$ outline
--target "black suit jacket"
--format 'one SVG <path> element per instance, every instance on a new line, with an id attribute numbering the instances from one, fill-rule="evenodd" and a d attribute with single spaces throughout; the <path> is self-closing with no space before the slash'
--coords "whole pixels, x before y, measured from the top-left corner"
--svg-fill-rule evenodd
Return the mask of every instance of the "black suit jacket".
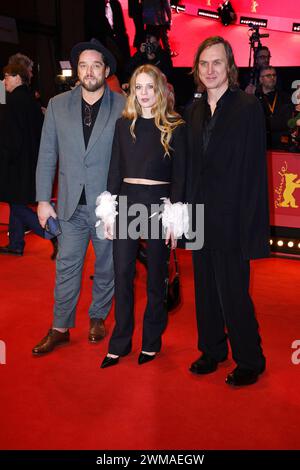
<path id="1" fill-rule="evenodd" d="M 186 113 L 187 129 L 188 163 L 187 176 L 187 201 L 192 204 L 199 203 L 204 204 L 204 231 L 205 237 L 204 246 L 210 249 L 241 250 L 244 259 L 258 258 L 267 256 L 269 252 L 269 230 L 265 130 L 264 116 L 259 101 L 254 96 L 250 96 L 237 88 L 227 95 L 221 108 L 208 145 L 206 152 L 202 152 L 201 134 L 203 126 L 205 105 L 205 96 L 193 103 Z"/>
<path id="2" fill-rule="evenodd" d="M 1 144 L 0 149 L 0 201 L 21 204 L 27 204 L 34 203 L 36 199 L 35 175 L 43 120 L 43 115 L 39 105 L 26 85 L 22 85 L 15 88 L 13 92 L 7 94 L 7 103 L 5 107 L 5 114 L 3 122 L 0 128 L 0 140 Z"/>

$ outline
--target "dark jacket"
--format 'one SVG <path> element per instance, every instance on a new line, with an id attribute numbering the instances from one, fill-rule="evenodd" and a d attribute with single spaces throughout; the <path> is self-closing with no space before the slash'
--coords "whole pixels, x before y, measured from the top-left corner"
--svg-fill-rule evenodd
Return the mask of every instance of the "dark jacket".
<path id="1" fill-rule="evenodd" d="M 266 94 L 259 90 L 256 95 L 260 101 L 265 115 L 267 136 L 267 147 L 274 149 L 282 149 L 287 148 L 287 144 L 282 143 L 282 136 L 288 138 L 289 132 L 289 128 L 287 123 L 293 114 L 294 107 L 290 95 L 282 91 L 277 90 Z M 274 108 L 272 113 L 271 108 L 274 102 Z"/>
<path id="2" fill-rule="evenodd" d="M 149 25 L 169 25 L 171 20 L 171 10 L 169 0 L 143 0 L 143 14 L 144 24 Z"/>
<path id="3" fill-rule="evenodd" d="M 4 121 L 0 131 L 1 139 L 0 153 L 1 157 L 0 192 L 0 200 L 2 201 L 23 204 L 35 203 L 35 176 L 41 132 L 43 121 L 43 115 L 39 105 L 26 85 L 21 85 L 15 89 L 12 93 L 8 94 Z"/>
<path id="4" fill-rule="evenodd" d="M 140 0 L 128 0 L 128 16 L 131 18 L 133 18 L 141 12 L 142 8 L 142 1 Z"/>
<path id="5" fill-rule="evenodd" d="M 269 230 L 265 130 L 264 116 L 259 102 L 256 97 L 248 95 L 239 89 L 230 92 L 221 108 L 205 154 L 202 150 L 202 130 L 206 100 L 205 96 L 193 103 L 186 114 L 187 143 L 188 147 L 187 193 L 186 198 L 188 202 L 204 204 L 204 246 L 210 249 L 233 250 L 240 249 L 244 259 L 262 258 L 269 254 Z"/>
<path id="6" fill-rule="evenodd" d="M 125 72 L 125 77 L 128 82 L 135 69 L 142 65 L 148 64 L 153 65 L 157 67 L 166 75 L 168 82 L 173 82 L 173 66 L 172 61 L 169 54 L 165 50 L 158 46 L 154 53 L 155 55 L 154 59 L 150 60 L 145 52 L 138 51 L 132 56 L 127 64 Z"/>

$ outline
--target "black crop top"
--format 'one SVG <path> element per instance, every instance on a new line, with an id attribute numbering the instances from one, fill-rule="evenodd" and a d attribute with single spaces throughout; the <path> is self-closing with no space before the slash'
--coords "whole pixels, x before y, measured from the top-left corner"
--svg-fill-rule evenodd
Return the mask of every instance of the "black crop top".
<path id="1" fill-rule="evenodd" d="M 154 119 L 148 119 L 140 117 L 136 120 L 135 130 L 136 140 L 134 141 L 130 131 L 131 120 L 123 118 L 117 119 L 112 149 L 112 154 L 108 177 L 107 190 L 113 194 L 119 194 L 121 185 L 124 178 L 138 178 L 154 180 L 171 183 L 170 192 L 170 199 L 172 203 L 180 201 L 183 202 L 185 186 L 185 169 L 186 171 L 184 125 L 178 126 L 173 132 L 170 144 L 170 156 L 164 155 L 165 151 L 160 141 L 161 134 L 160 130 L 156 127 Z"/>

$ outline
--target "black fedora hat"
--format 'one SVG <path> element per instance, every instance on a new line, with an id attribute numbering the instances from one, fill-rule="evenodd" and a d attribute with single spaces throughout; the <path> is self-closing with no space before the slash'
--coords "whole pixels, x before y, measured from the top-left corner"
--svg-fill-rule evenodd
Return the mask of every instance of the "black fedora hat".
<path id="1" fill-rule="evenodd" d="M 116 60 L 112 53 L 106 48 L 96 39 L 94 38 L 89 41 L 85 42 L 81 42 L 77 44 L 72 48 L 71 53 L 71 62 L 73 69 L 77 69 L 78 62 L 79 56 L 83 51 L 88 50 L 95 50 L 101 53 L 106 63 L 110 68 L 110 75 L 114 74 L 116 70 Z"/>

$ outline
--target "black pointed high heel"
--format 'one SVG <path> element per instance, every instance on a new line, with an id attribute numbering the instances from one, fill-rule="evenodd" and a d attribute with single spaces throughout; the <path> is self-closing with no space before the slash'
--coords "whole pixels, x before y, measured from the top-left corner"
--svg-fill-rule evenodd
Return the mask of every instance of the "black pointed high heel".
<path id="1" fill-rule="evenodd" d="M 138 364 L 141 365 L 151 361 L 155 359 L 156 355 L 157 354 L 149 355 L 151 354 L 146 354 L 142 352 L 139 355 L 138 360 Z"/>
<path id="2" fill-rule="evenodd" d="M 119 361 L 119 357 L 114 358 L 109 356 L 105 356 L 100 367 L 101 368 L 105 368 L 116 365 Z"/>

